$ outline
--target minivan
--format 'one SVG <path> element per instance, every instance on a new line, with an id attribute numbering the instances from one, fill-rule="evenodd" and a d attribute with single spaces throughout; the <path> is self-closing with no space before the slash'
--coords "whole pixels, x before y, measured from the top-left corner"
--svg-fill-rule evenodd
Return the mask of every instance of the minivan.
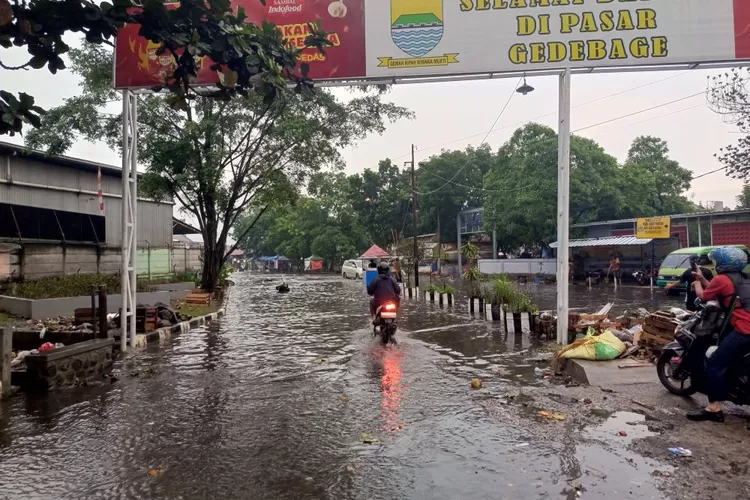
<path id="1" fill-rule="evenodd" d="M 346 260 L 342 266 L 342 277 L 346 279 L 359 279 L 364 276 L 364 272 L 361 260 Z"/>
<path id="2" fill-rule="evenodd" d="M 715 273 L 714 266 L 709 257 L 709 253 L 720 246 L 708 246 L 704 247 L 695 247 L 678 249 L 669 254 L 660 265 L 657 281 L 657 287 L 663 288 L 673 282 L 678 281 L 683 273 L 690 265 L 690 258 L 694 256 L 698 258 L 698 263 L 701 267 L 705 267 Z M 740 249 L 748 255 L 748 262 L 750 262 L 750 250 L 744 245 L 729 245 Z M 750 272 L 750 263 L 745 268 L 746 273 Z M 686 284 L 682 284 L 678 289 L 684 289 Z"/>

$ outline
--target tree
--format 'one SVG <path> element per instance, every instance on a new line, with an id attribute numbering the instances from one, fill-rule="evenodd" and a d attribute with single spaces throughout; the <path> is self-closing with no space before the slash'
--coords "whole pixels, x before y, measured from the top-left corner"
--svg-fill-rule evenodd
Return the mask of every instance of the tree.
<path id="1" fill-rule="evenodd" d="M 707 99 L 710 108 L 723 116 L 726 121 L 736 125 L 741 133 L 746 134 L 734 144 L 721 149 L 719 153 L 715 155 L 726 168 L 728 175 L 739 179 L 750 180 L 750 68 L 735 68 L 708 80 Z"/>
<path id="2" fill-rule="evenodd" d="M 258 26 L 248 23 L 243 8 L 234 13 L 229 0 L 182 0 L 177 8 L 171 9 L 163 2 L 136 3 L 130 0 L 96 3 L 89 0 L 0 0 L 0 47 L 7 50 L 13 47 L 26 47 L 30 57 L 26 63 L 15 67 L 3 64 L 0 56 L 0 68 L 8 70 L 42 69 L 45 65 L 52 74 L 67 67 L 62 57 L 71 49 L 62 38 L 69 32 L 83 33 L 87 44 L 110 45 L 119 28 L 126 22 L 140 25 L 139 34 L 152 42 L 161 44 L 158 54 L 170 54 L 175 60 L 173 74 L 166 76 L 163 87 L 175 95 L 174 105 L 187 109 L 188 100 L 193 99 L 198 93 L 190 88 L 190 80 L 196 76 L 200 59 L 204 57 L 216 62 L 211 69 L 222 71 L 232 83 L 200 94 L 223 100 L 237 94 L 257 93 L 268 103 L 285 92 L 289 80 L 296 82 L 299 91 L 310 87 L 312 82 L 306 78 L 308 67 L 304 64 L 297 70 L 297 61 L 301 48 L 287 47 L 273 25 Z M 39 127 L 41 108 L 34 105 L 34 98 L 23 92 L 16 96 L 0 89 L 0 135 L 20 133 L 25 123 Z M 313 25 L 305 46 L 322 48 L 330 44 L 321 28 Z"/>
<path id="3" fill-rule="evenodd" d="M 227 239 L 230 231 L 246 211 L 254 211 L 255 219 L 245 227 L 248 232 L 269 207 L 290 202 L 311 173 L 341 162 L 339 150 L 373 132 L 382 133 L 387 121 L 410 116 L 409 111 L 381 100 L 386 88 L 365 89 L 344 103 L 325 89 L 298 93 L 283 88 L 272 101 L 264 94 L 251 93 L 228 100 L 218 100 L 211 97 L 195 96 L 184 102 L 183 97 L 155 95 L 143 97 L 139 113 L 139 158 L 147 168 L 139 185 L 147 196 L 158 197 L 170 196 L 197 221 L 204 243 L 202 286 L 209 289 L 215 288 L 220 269 L 235 246 L 227 249 Z M 121 117 L 100 112 L 107 101 L 114 97 L 100 78 L 108 74 L 102 62 L 112 67 L 111 52 L 107 57 L 100 51 L 89 59 L 90 49 L 74 52 L 74 71 L 83 77 L 83 93 L 50 112 L 43 120 L 42 128 L 28 135 L 27 144 L 60 153 L 70 145 L 76 132 L 94 140 L 104 139 L 114 146 L 119 146 Z"/>
<path id="4" fill-rule="evenodd" d="M 750 184 L 745 184 L 742 189 L 741 193 L 736 197 L 737 205 L 737 209 L 743 209 L 750 208 Z"/>
<path id="5" fill-rule="evenodd" d="M 624 210 L 633 216 L 668 215 L 692 212 L 696 207 L 683 195 L 690 187 L 693 175 L 690 171 L 680 166 L 678 162 L 668 157 L 669 149 L 666 142 L 661 139 L 650 136 L 641 136 L 634 139 L 620 176 L 623 187 L 628 187 L 628 182 L 632 183 L 632 187 L 628 190 L 629 194 L 624 200 Z"/>
<path id="6" fill-rule="evenodd" d="M 551 128 L 537 124 L 530 124 L 517 130 L 506 144 L 499 150 L 496 163 L 485 177 L 485 209 L 484 220 L 488 230 L 497 229 L 499 247 L 507 253 L 523 247 L 541 247 L 552 241 L 556 233 L 557 181 L 557 135 Z M 597 219 L 602 208 L 611 204 L 617 195 L 617 187 L 612 181 L 617 171 L 617 161 L 592 140 L 573 135 L 571 142 L 571 158 L 570 205 L 571 223 L 587 222 Z"/>
<path id="7" fill-rule="evenodd" d="M 393 241 L 393 231 L 412 234 L 408 229 L 410 225 L 407 216 L 410 211 L 410 185 L 408 172 L 401 170 L 392 163 L 390 159 L 379 161 L 377 172 L 368 168 L 360 175 L 353 175 L 349 177 L 349 196 L 352 209 L 358 214 L 362 226 L 369 236 L 371 240 L 382 247 Z"/>
<path id="8" fill-rule="evenodd" d="M 620 168 L 616 160 L 591 139 L 573 136 L 571 140 L 570 224 L 626 218 L 687 213 L 694 210 L 694 206 L 683 194 L 690 187 L 691 173 L 669 157 L 667 144 L 663 140 L 652 137 L 639 137 L 634 140 L 625 163 Z M 557 135 L 551 128 L 536 124 L 530 124 L 517 130 L 508 142 L 499 150 L 494 164 L 484 178 L 484 220 L 488 230 L 497 230 L 499 247 L 506 253 L 522 248 L 539 248 L 554 240 L 556 235 L 557 179 Z"/>
<path id="9" fill-rule="evenodd" d="M 492 150 L 486 144 L 477 148 L 469 147 L 464 151 L 444 151 L 424 162 L 421 162 L 417 171 L 420 226 L 422 234 L 436 232 L 439 225 L 441 241 L 455 241 L 457 236 L 456 217 L 460 210 L 481 206 L 483 195 L 482 187 L 484 175 L 489 171 L 495 160 Z"/>

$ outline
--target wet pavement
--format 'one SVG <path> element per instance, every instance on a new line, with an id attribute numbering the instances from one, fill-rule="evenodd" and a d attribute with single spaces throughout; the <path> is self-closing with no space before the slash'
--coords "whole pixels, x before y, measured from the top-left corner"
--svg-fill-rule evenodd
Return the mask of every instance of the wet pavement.
<path id="1" fill-rule="evenodd" d="M 21 395 L 0 403 L 0 499 L 158 498 L 339 499 L 420 499 L 665 498 L 649 472 L 662 464 L 627 451 L 628 438 L 617 439 L 607 428 L 607 413 L 593 422 L 541 419 L 537 400 L 523 396 L 526 390 L 544 391 L 544 380 L 534 376 L 534 367 L 519 355 L 531 345 L 526 335 L 507 335 L 491 324 L 469 318 L 462 304 L 451 312 L 430 304 L 404 301 L 396 347 L 384 348 L 373 338 L 362 283 L 330 276 L 290 278 L 291 294 L 275 294 L 275 277 L 237 273 L 223 320 L 208 329 L 190 331 L 123 360 L 117 365 L 121 380 L 111 385 L 59 391 L 46 396 Z M 596 308 L 613 299 L 622 308 L 650 307 L 665 298 L 658 292 L 635 288 L 589 292 L 572 293 L 571 307 L 587 304 Z M 555 287 L 537 287 L 533 292 L 545 308 Z M 640 430 L 639 417 L 613 415 L 609 419 L 622 417 Z M 480 377 L 485 388 L 472 392 L 469 381 Z M 156 467 L 163 468 L 152 477 L 146 473 Z"/>

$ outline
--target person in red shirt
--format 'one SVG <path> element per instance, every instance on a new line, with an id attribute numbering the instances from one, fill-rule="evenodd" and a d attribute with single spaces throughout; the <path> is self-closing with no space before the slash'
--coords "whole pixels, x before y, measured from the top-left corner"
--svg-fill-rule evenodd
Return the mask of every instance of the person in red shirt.
<path id="1" fill-rule="evenodd" d="M 705 421 L 724 422 L 724 416 L 720 403 L 727 399 L 726 388 L 726 374 L 731 364 L 740 357 L 750 352 L 750 277 L 744 274 L 744 269 L 747 264 L 747 255 L 741 250 L 735 247 L 723 247 L 713 251 L 709 257 L 715 262 L 717 275 L 709 282 L 701 273 L 695 273 L 696 280 L 693 284 L 697 297 L 704 301 L 718 300 L 725 309 L 730 307 L 735 296 L 741 298 L 735 306 L 731 319 L 732 330 L 726 334 L 715 351 L 707 360 L 707 372 L 709 404 L 699 412 L 688 414 L 687 418 L 694 421 Z"/>

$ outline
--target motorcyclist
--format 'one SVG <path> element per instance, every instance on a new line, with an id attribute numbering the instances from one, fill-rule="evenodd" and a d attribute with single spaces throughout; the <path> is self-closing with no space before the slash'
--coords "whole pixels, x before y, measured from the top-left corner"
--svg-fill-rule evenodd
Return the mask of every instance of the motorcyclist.
<path id="1" fill-rule="evenodd" d="M 735 247 L 722 247 L 712 251 L 709 257 L 715 262 L 717 275 L 710 282 L 700 273 L 694 273 L 697 280 L 693 283 L 697 297 L 704 301 L 719 300 L 724 308 L 729 308 L 735 296 L 740 297 L 731 316 L 731 330 L 726 334 L 713 354 L 708 358 L 706 367 L 707 375 L 709 404 L 698 412 L 688 414 L 687 418 L 694 421 L 705 421 L 724 422 L 724 416 L 720 403 L 727 399 L 726 388 L 726 374 L 731 364 L 737 359 L 750 351 L 750 278 L 743 271 L 748 262 L 746 253 Z"/>
<path id="2" fill-rule="evenodd" d="M 400 303 L 401 288 L 393 277 L 390 276 L 390 269 L 388 263 L 382 262 L 377 265 L 378 276 L 374 278 L 367 288 L 368 295 L 374 296 L 370 303 L 370 313 L 374 316 L 379 306 L 388 301 L 394 301 L 398 310 Z"/>

